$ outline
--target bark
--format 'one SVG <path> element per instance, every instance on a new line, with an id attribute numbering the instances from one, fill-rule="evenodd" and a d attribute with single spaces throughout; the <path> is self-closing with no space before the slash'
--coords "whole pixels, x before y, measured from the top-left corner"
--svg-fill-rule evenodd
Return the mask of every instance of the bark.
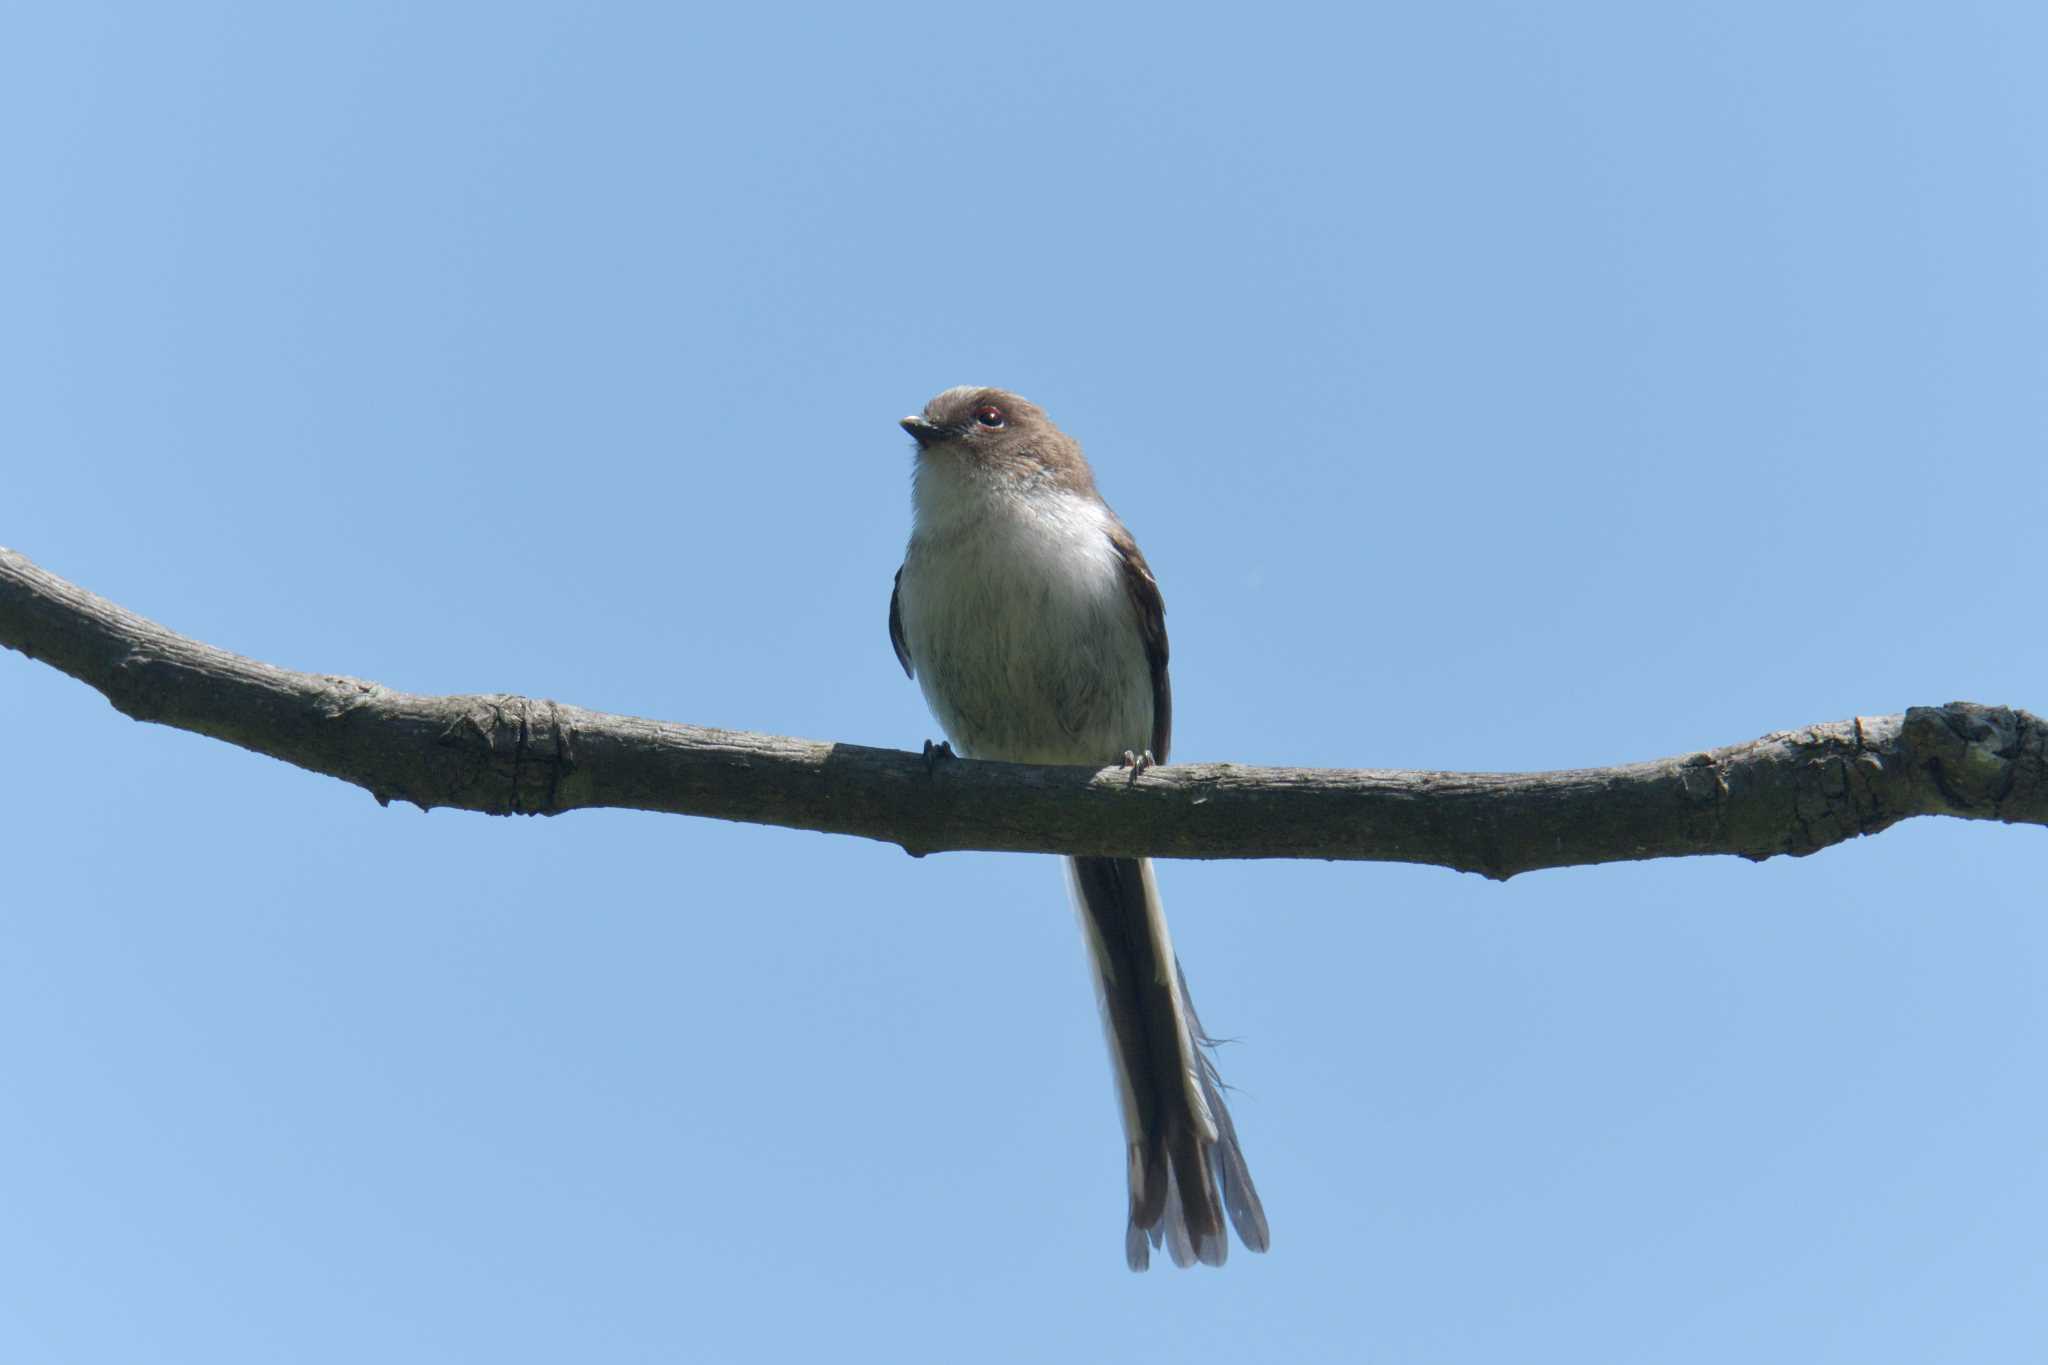
<path id="1" fill-rule="evenodd" d="M 421 697 L 350 677 L 301 673 L 257 662 L 176 634 L 0 549 L 0 643 L 86 682 L 129 717 L 197 732 L 362 786 L 377 799 L 498 814 L 545 814 L 615 806 L 864 836 L 898 844 L 915 855 L 960 849 L 1183 858 L 1311 858 L 1426 863 L 1502 878 L 1539 868 L 1715 853 L 1760 859 L 1807 853 L 1921 814 L 2048 825 L 2048 726 L 2027 711 L 1962 702 L 1807 727 L 1705 752 L 1607 768 L 1516 774 L 1281 768 L 1222 763 L 1158 766 L 1142 772 L 979 762 L 619 716 L 507 694 Z"/>

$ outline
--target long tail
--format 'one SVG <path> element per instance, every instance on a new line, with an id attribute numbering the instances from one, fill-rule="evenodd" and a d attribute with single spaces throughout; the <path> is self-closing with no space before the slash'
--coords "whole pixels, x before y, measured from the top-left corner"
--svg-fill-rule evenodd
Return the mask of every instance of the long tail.
<path id="1" fill-rule="evenodd" d="M 1125 1250 L 1131 1270 L 1145 1270 L 1162 1239 L 1176 1265 L 1222 1265 L 1226 1257 L 1225 1212 L 1247 1249 L 1264 1252 L 1270 1243 L 1267 1222 L 1222 1097 L 1220 1080 L 1177 962 L 1149 860 L 1076 857 L 1068 860 L 1070 879 L 1091 952 L 1095 981 L 1119 1089 L 1128 1148 L 1130 1211 Z"/>

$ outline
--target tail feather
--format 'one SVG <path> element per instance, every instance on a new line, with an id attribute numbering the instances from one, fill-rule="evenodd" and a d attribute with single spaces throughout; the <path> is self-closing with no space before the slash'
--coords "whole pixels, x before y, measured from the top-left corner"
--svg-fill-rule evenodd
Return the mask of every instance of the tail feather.
<path id="1" fill-rule="evenodd" d="M 1209 1153 L 1230 1219 L 1240 1239 L 1251 1252 L 1266 1252 L 1270 1245 L 1270 1235 L 1263 1207 L 1254 1185 L 1230 1115 L 1221 1092 L 1225 1086 L 1210 1054 L 1216 1042 L 1202 1028 L 1182 973 L 1180 977 L 1182 1003 L 1197 1050 L 1201 1086 L 1219 1130 L 1219 1139 Z"/>
<path id="2" fill-rule="evenodd" d="M 1269 1241 L 1266 1221 L 1221 1093 L 1221 1079 L 1205 1048 L 1211 1044 L 1189 1002 L 1148 861 L 1131 859 L 1079 858 L 1068 860 L 1070 878 L 1091 951 L 1095 982 L 1116 1075 L 1128 1146 L 1130 1206 L 1125 1255 L 1133 1271 L 1148 1268 L 1151 1249 L 1164 1244 L 1175 1265 L 1222 1265 L 1226 1256 L 1225 1213 L 1248 1249 L 1266 1251 Z"/>

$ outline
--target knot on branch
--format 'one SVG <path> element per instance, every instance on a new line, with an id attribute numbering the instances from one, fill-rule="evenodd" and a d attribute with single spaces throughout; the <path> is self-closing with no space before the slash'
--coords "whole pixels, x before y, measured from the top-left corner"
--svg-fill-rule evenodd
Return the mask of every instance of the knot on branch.
<path id="1" fill-rule="evenodd" d="M 177 663 L 152 651 L 134 649 L 123 654 L 109 671 L 103 692 L 117 711 L 137 721 L 159 722 L 176 706 L 190 679 Z"/>
<path id="2" fill-rule="evenodd" d="M 467 783 L 477 808 L 491 814 L 556 814 L 564 808 L 561 802 L 562 784 L 576 768 L 574 727 L 555 702 L 506 694 L 468 698 L 471 703 L 443 732 L 441 741 L 475 762 Z"/>
<path id="3" fill-rule="evenodd" d="M 1956 702 L 1937 708 L 1910 708 L 1906 714 L 1902 736 L 1910 759 L 1928 774 L 1940 813 L 2008 821 L 2037 819 L 2048 799 L 2048 734 L 2037 717 L 2008 708 Z"/>

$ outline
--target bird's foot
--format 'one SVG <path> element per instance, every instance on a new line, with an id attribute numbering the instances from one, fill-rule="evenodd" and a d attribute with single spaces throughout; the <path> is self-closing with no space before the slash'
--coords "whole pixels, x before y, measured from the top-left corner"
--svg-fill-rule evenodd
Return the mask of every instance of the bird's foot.
<path id="1" fill-rule="evenodd" d="M 1145 771 L 1157 765 L 1157 760 L 1148 748 L 1140 753 L 1125 749 L 1120 765 L 1130 770 L 1130 781 L 1134 782 Z"/>
<path id="2" fill-rule="evenodd" d="M 923 755 L 928 775 L 934 774 L 941 762 L 954 760 L 957 756 L 952 750 L 948 741 L 941 741 L 935 744 L 927 738 L 923 747 Z"/>

